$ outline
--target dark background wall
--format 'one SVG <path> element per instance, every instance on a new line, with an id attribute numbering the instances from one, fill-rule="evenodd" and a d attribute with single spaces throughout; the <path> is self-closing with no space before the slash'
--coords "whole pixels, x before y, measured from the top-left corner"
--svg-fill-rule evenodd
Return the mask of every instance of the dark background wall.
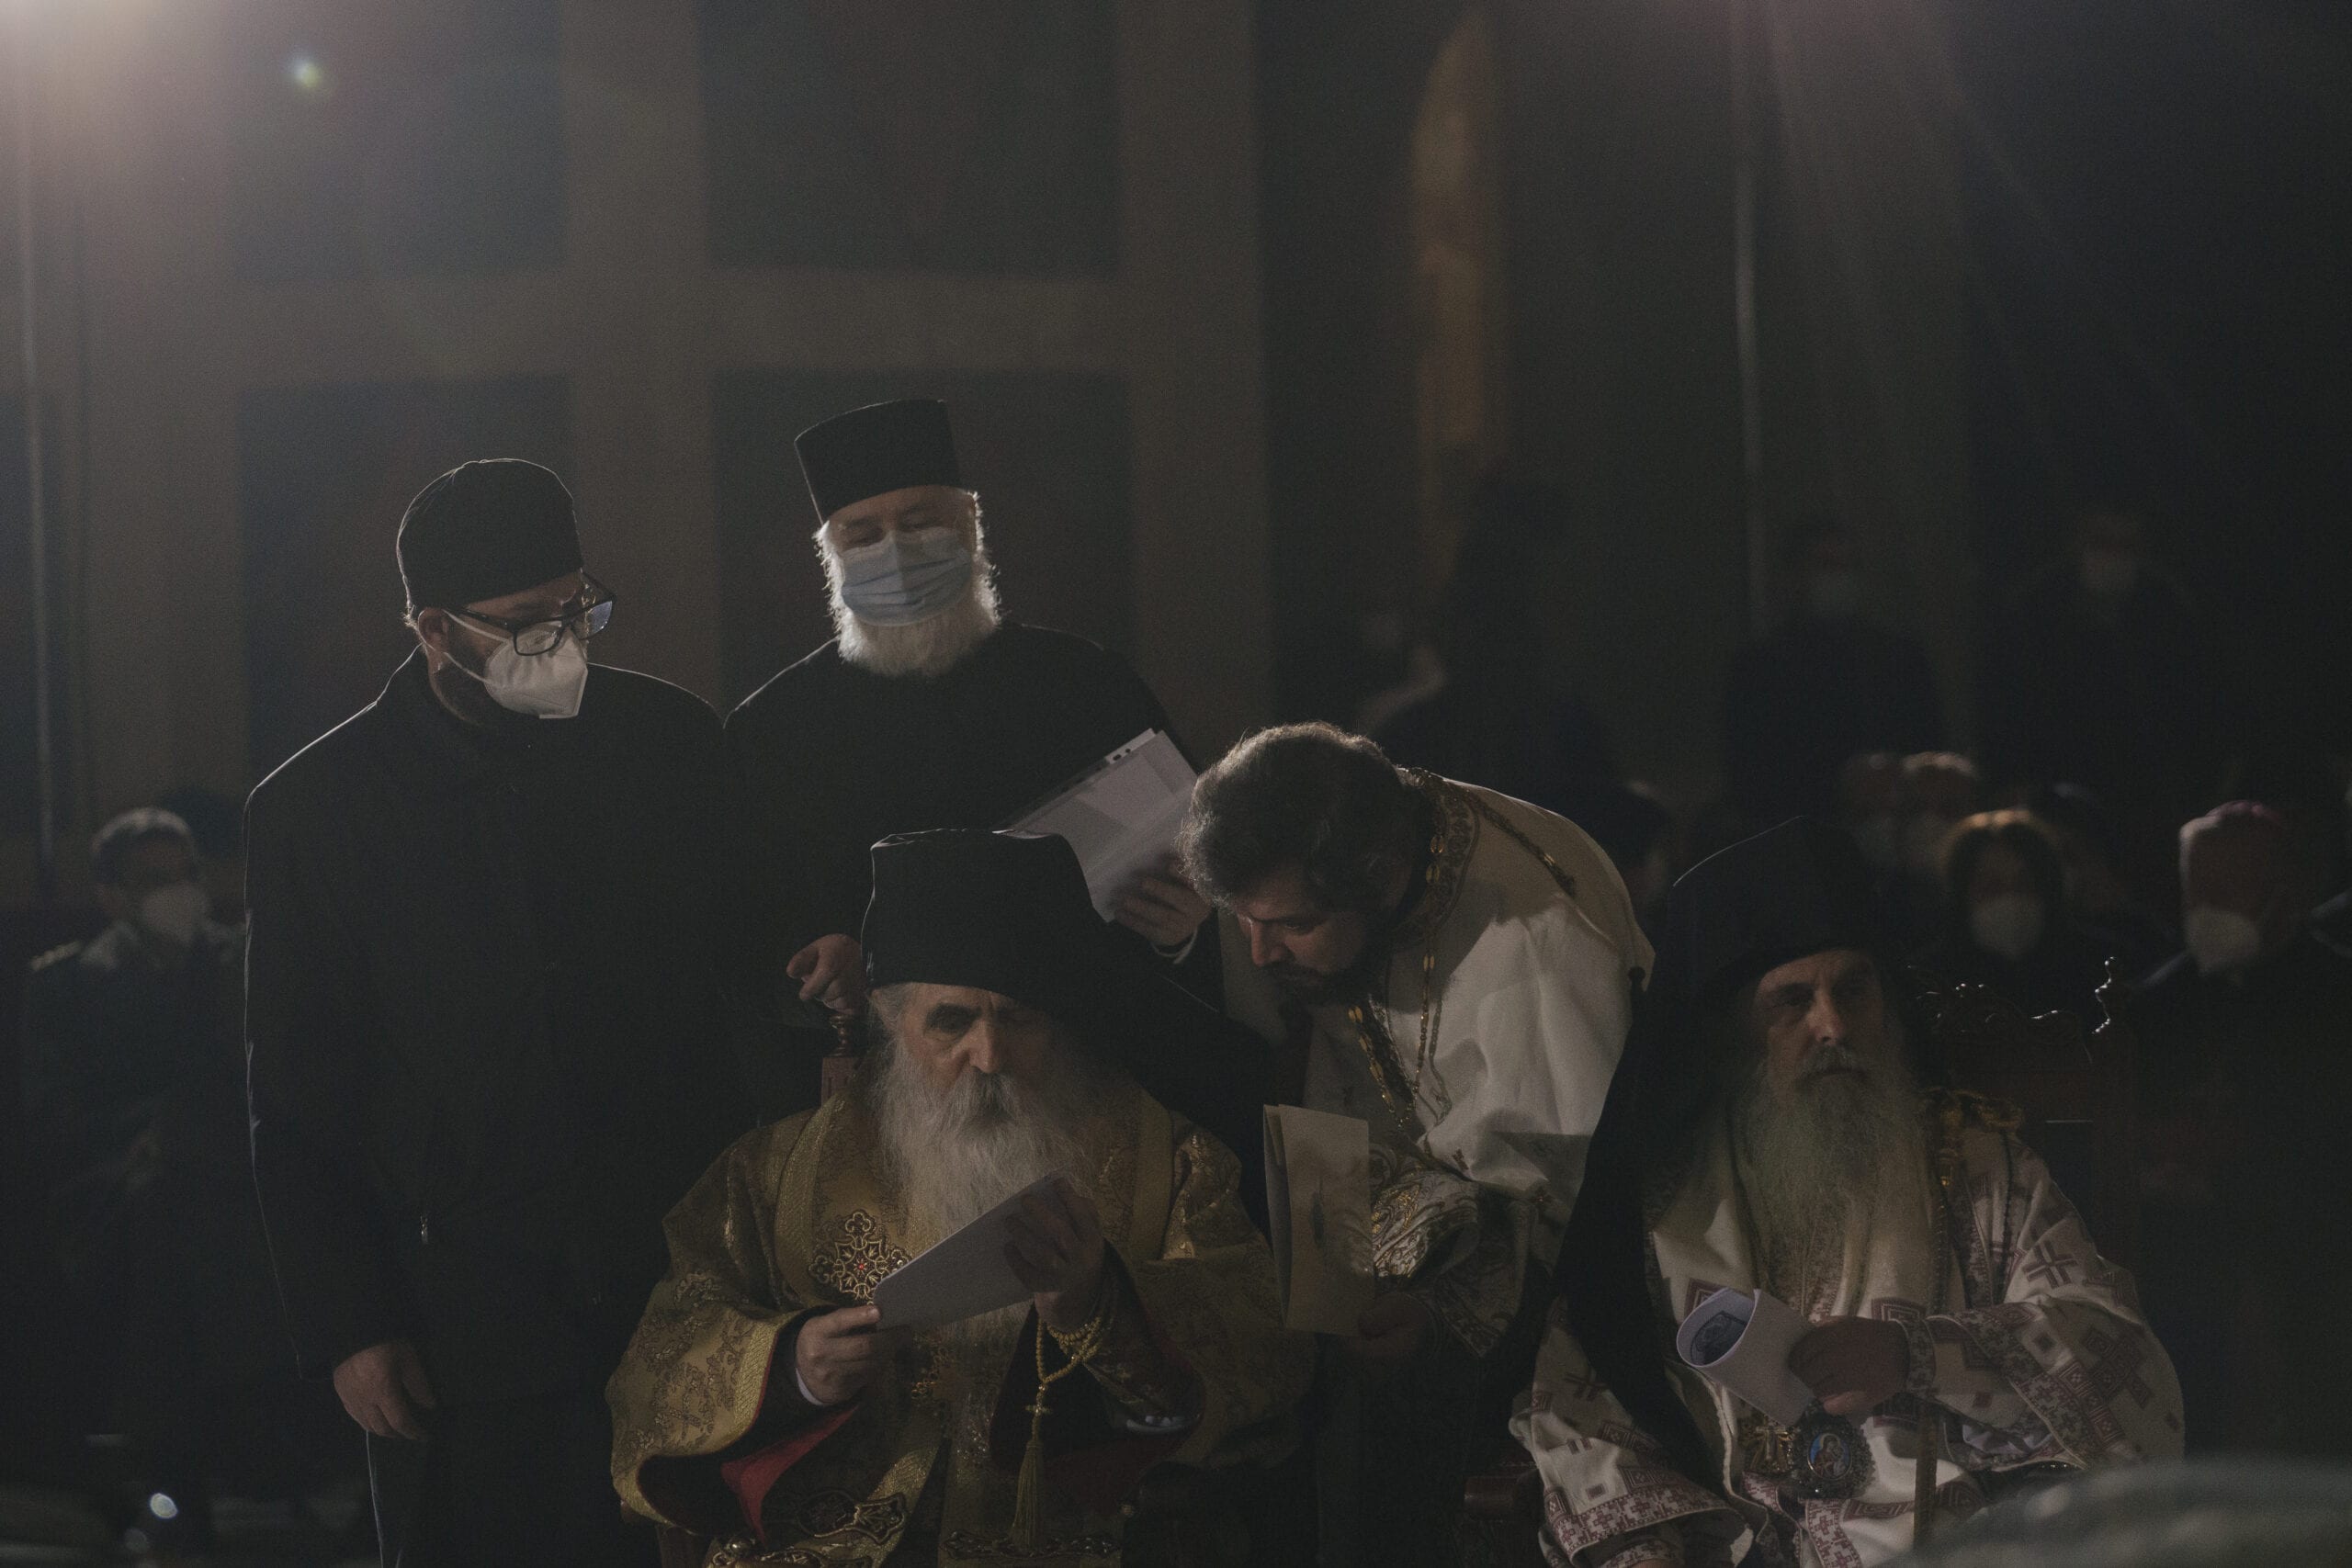
<path id="1" fill-rule="evenodd" d="M 428 0 L 390 9 L 307 0 L 199 0 L 162 12 L 107 0 L 42 12 L 36 108 L 64 794 L 70 830 L 190 777 L 232 790 L 379 682 L 396 648 L 388 541 L 398 503 L 448 456 L 518 441 L 567 460 L 597 558 L 625 596 L 609 652 L 725 701 L 823 631 L 786 428 L 824 400 L 930 386 L 968 402 L 1012 608 L 1121 645 L 1204 739 L 1277 715 L 1352 716 L 1430 604 L 1452 535 L 1429 469 L 1429 302 L 1415 183 L 1439 63 L 1476 28 L 1492 139 L 1472 173 L 1495 207 L 1483 344 L 1498 369 L 1475 446 L 1562 482 L 1576 507 L 1569 538 L 1539 564 L 1547 677 L 1598 708 L 1628 766 L 1693 807 L 1715 790 L 1722 669 L 1760 604 L 1743 513 L 1756 501 L 1769 547 L 1790 517 L 1835 507 L 1863 535 L 1880 613 L 1926 637 L 1965 736 L 1979 613 L 2040 558 L 2074 498 L 2120 490 L 2149 502 L 2160 547 L 2227 634 L 2248 734 L 2345 741 L 2350 303 L 2335 278 L 2352 224 L 2352 10 L 2328 0 L 2084 0 L 2060 7 L 1908 0 L 1665 0 L 1636 6 L 1534 0 L 1061 0 L 1002 12 L 927 4 L 889 26 L 839 0 Z M 28 890 L 30 642 L 22 572 L 0 574 L 0 886 Z M 1761 488 L 1744 488 L 1733 276 L 1734 79 L 1745 65 L 1757 179 Z M 0 547 L 21 559 L 20 443 L 0 423 Z M 527 417 L 481 389 L 533 387 Z"/>
<path id="2" fill-rule="evenodd" d="M 2149 5 L 2092 0 L 2064 6 L 1973 6 L 1956 16 L 1952 39 L 1967 110 L 1957 135 L 1971 237 L 1970 383 L 1974 547 L 1989 573 L 2006 577 L 2048 554 L 2057 512 L 2078 497 L 2120 494 L 2149 507 L 2160 548 L 2220 628 L 2237 679 L 2245 733 L 2266 750 L 2313 737 L 2346 750 L 2352 691 L 2352 297 L 2342 280 L 2352 223 L 2352 7 L 2310 0 Z"/>
<path id="3" fill-rule="evenodd" d="M 1756 271 L 1765 558 L 1792 518 L 1833 509 L 1861 536 L 1877 614 L 1927 640 L 1961 741 L 1971 738 L 1980 622 L 2024 571 L 2057 555 L 2064 512 L 2086 495 L 2120 492 L 2150 507 L 2158 547 L 2213 616 L 2238 671 L 2250 736 L 2345 749 L 2347 412 L 2352 298 L 2335 281 L 2352 214 L 2352 8 L 2290 0 L 2239 5 L 2105 0 L 2060 6 L 1673 0 L 1640 7 L 1493 0 L 1484 9 L 1499 68 L 1510 376 L 1505 454 L 1565 485 L 1577 508 L 1569 547 L 1543 566 L 1549 677 L 1598 706 L 1627 765 L 1695 807 L 1716 789 L 1723 667 L 1775 585 L 1750 592 L 1733 286 L 1734 70 L 1745 61 L 1758 188 Z M 1469 7 L 1374 3 L 1261 8 L 1264 248 L 1280 694 L 1287 710 L 1342 715 L 1396 668 L 1383 639 L 1435 586 L 1398 569 L 1416 534 L 1407 142 L 1433 62 Z"/>

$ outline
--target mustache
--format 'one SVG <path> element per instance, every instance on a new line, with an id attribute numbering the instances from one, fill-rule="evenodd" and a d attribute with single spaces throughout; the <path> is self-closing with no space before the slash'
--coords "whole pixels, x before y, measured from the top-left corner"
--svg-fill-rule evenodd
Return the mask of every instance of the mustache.
<path id="1" fill-rule="evenodd" d="M 1871 1076 L 1867 1063 L 1849 1045 L 1841 1043 L 1818 1047 L 1805 1057 L 1795 1080 L 1799 1088 L 1833 1074 L 1854 1073 L 1867 1079 Z"/>

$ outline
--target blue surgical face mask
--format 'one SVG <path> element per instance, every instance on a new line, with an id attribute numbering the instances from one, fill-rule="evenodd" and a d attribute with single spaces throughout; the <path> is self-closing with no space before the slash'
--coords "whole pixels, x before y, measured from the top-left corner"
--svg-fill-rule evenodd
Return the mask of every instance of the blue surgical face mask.
<path id="1" fill-rule="evenodd" d="M 841 599 L 848 610 L 861 621 L 885 626 L 909 626 L 926 621 L 952 607 L 967 592 L 972 580 L 976 556 L 956 529 L 939 527 L 891 533 L 874 544 L 838 551 Z"/>

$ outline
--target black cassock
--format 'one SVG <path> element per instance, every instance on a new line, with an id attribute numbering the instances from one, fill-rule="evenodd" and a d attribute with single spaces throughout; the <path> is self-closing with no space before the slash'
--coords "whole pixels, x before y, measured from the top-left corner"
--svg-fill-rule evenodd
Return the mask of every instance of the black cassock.
<path id="1" fill-rule="evenodd" d="M 732 713 L 726 733 L 752 823 L 752 863 L 764 945 L 777 965 L 820 935 L 858 934 L 871 888 L 870 847 L 889 834 L 948 828 L 998 829 L 1116 748 L 1147 730 L 1169 728 L 1164 708 L 1144 682 L 1120 658 L 1075 635 L 1008 622 L 946 673 L 934 677 L 884 677 L 850 665 L 831 642 L 775 677 Z M 1204 928 L 1177 976 L 1197 992 L 1215 981 L 1215 928 Z"/>

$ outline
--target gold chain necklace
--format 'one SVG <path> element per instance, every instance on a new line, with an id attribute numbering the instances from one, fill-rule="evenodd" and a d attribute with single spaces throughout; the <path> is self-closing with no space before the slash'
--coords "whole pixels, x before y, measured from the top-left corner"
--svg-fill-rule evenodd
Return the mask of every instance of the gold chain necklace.
<path id="1" fill-rule="evenodd" d="M 1409 1129 L 1417 1122 L 1413 1111 L 1432 1046 L 1442 998 L 1435 993 L 1434 974 L 1442 920 L 1432 920 L 1420 964 L 1421 1004 L 1417 1054 L 1408 1085 L 1394 1086 L 1388 1058 L 1394 1055 L 1393 1033 L 1383 1021 L 1374 1022 L 1368 999 L 1349 1005 L 1348 1012 L 1375 1088 L 1402 1127 Z M 1430 858 L 1424 873 L 1424 898 L 1432 897 L 1440 879 L 1445 837 L 1442 819 L 1428 843 Z M 1384 973 L 1382 1013 L 1388 1011 L 1385 998 L 1386 981 Z M 1394 1069 L 1402 1073 L 1401 1062 Z"/>

